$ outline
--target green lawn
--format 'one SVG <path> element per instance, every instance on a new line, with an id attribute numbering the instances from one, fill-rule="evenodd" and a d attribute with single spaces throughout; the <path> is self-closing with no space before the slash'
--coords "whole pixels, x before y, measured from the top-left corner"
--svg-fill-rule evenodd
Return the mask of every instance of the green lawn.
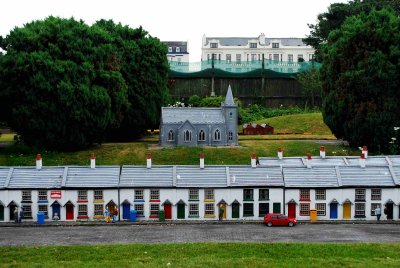
<path id="1" fill-rule="evenodd" d="M 10 247 L 2 247 L 0 251 L 0 267 L 400 267 L 400 243 L 332 243 L 328 244 L 320 243 L 177 243 L 175 244 L 150 244 L 111 245 L 77 246 Z"/>
<path id="2" fill-rule="evenodd" d="M 13 142 L 14 140 L 14 138 L 15 134 L 1 134 L 0 137 L 0 142 Z"/>

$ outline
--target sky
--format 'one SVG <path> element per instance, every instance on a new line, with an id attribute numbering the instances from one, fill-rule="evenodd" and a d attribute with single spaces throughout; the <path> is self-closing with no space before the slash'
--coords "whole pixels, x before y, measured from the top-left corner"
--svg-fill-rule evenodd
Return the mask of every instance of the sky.
<path id="1" fill-rule="evenodd" d="M 325 12 L 331 3 L 342 2 L 347 2 L 347 0 L 256 0 L 249 1 L 229 0 L 204 0 L 200 1 L 180 0 L 167 1 L 162 0 L 35 0 L 11 0 L 0 3 L 0 35 L 5 36 L 16 27 L 22 27 L 25 23 L 35 20 L 42 20 L 51 15 L 66 18 L 73 17 L 78 20 L 83 19 L 89 26 L 99 19 L 111 19 L 115 22 L 135 28 L 142 26 L 151 36 L 156 37 L 163 41 L 188 41 L 189 61 L 194 62 L 200 61 L 201 55 L 201 42 L 204 34 L 208 37 L 258 37 L 262 32 L 268 37 L 304 37 L 310 33 L 307 23 L 315 24 L 319 13 Z"/>

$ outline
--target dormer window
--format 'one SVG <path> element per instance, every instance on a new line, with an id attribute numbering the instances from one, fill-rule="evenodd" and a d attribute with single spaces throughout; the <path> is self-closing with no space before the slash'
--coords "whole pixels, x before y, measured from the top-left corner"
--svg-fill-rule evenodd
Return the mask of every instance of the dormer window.
<path id="1" fill-rule="evenodd" d="M 210 48 L 218 48 L 218 43 L 210 43 Z"/>
<path id="2" fill-rule="evenodd" d="M 272 48 L 279 48 L 279 43 L 272 43 Z"/>
<path id="3" fill-rule="evenodd" d="M 180 53 L 178 52 L 180 52 L 180 47 L 176 47 L 176 52 Z"/>
<path id="4" fill-rule="evenodd" d="M 171 53 L 172 53 L 172 47 L 168 47 L 168 52 Z"/>
<path id="5" fill-rule="evenodd" d="M 250 48 L 257 48 L 257 43 L 250 43 Z"/>

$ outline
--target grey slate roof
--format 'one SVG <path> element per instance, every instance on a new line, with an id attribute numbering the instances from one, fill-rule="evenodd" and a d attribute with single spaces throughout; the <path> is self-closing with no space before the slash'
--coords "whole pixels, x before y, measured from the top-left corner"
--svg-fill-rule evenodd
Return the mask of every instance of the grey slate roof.
<path id="1" fill-rule="evenodd" d="M 378 156 L 369 156 L 366 160 L 366 165 L 388 165 L 388 163 L 386 159 L 386 157 Z M 350 165 L 360 165 L 360 157 L 346 157 L 347 161 L 349 164 Z"/>
<path id="2" fill-rule="evenodd" d="M 179 108 L 169 107 L 162 107 L 162 121 L 165 125 L 165 123 L 183 123 L 187 120 L 195 124 L 213 124 L 217 123 L 221 124 L 225 123 L 225 119 L 222 112 L 222 108 L 206 108 L 184 107 Z"/>
<path id="3" fill-rule="evenodd" d="M 325 158 L 316 157 L 312 158 L 311 163 L 312 166 L 337 166 L 346 165 L 345 159 L 342 157 L 329 157 Z M 303 158 L 303 161 L 307 160 L 305 159 L 307 158 Z"/>
<path id="4" fill-rule="evenodd" d="M 120 187 L 173 187 L 173 166 L 153 166 L 150 170 L 142 166 L 123 166 L 121 172 Z"/>
<path id="5" fill-rule="evenodd" d="M 96 166 L 96 168 L 84 167 L 68 167 L 66 179 L 64 187 L 90 188 L 98 188 L 117 187 L 119 182 L 119 178 L 120 166 Z"/>
<path id="6" fill-rule="evenodd" d="M 253 168 L 249 166 L 236 166 L 234 167 L 229 167 L 229 180 L 231 186 L 262 186 L 266 187 L 277 186 L 284 186 L 283 179 L 280 167 L 263 167 Z"/>
<path id="7" fill-rule="evenodd" d="M 400 166 L 400 156 L 391 156 L 389 157 L 388 157 L 392 165 Z"/>
<path id="8" fill-rule="evenodd" d="M 281 161 L 279 158 L 275 157 L 260 157 L 259 160 L 261 166 L 275 166 L 279 165 L 286 166 L 303 166 L 304 164 L 301 157 L 284 157 Z"/>
<path id="9" fill-rule="evenodd" d="M 66 167 L 44 167 L 38 171 L 35 167 L 15 167 L 12 172 L 8 188 L 21 188 L 42 189 L 61 188 L 61 185 L 65 168 Z"/>
<path id="10" fill-rule="evenodd" d="M 357 166 L 339 166 L 339 172 L 341 177 L 342 185 L 345 186 L 358 186 L 362 187 L 375 186 L 393 186 L 395 185 L 391 174 L 388 166 L 367 166 L 364 168 Z"/>
<path id="11" fill-rule="evenodd" d="M 311 168 L 303 167 L 283 167 L 283 175 L 286 187 L 309 188 L 315 188 L 322 187 L 326 188 L 339 186 L 337 175 L 335 167 L 315 167 Z"/>
<path id="12" fill-rule="evenodd" d="M 232 92 L 231 87 L 229 84 L 225 100 L 225 105 L 228 106 L 233 106 L 235 105 Z"/>
<path id="13" fill-rule="evenodd" d="M 0 168 L 0 189 L 5 187 L 6 180 L 9 173 L 10 169 L 9 167 L 4 167 L 6 168 Z"/>
<path id="14" fill-rule="evenodd" d="M 207 37 L 206 40 L 206 44 L 207 44 L 212 40 L 219 40 L 220 45 L 225 46 L 244 46 L 248 45 L 249 41 L 252 40 L 257 40 L 258 42 L 258 37 Z M 280 40 L 283 47 L 284 46 L 307 46 L 305 45 L 307 44 L 303 43 L 302 38 L 265 38 L 265 43 L 267 47 L 271 44 L 272 40 Z"/>
<path id="15" fill-rule="evenodd" d="M 204 169 L 200 169 L 199 166 L 176 166 L 176 187 L 182 187 L 206 188 L 210 187 L 211 188 L 226 187 L 227 183 L 227 167 L 223 166 L 207 166 L 206 165 Z"/>
<path id="16" fill-rule="evenodd" d="M 393 166 L 392 169 L 393 173 L 391 174 L 393 175 L 395 184 L 400 185 L 400 166 Z"/>

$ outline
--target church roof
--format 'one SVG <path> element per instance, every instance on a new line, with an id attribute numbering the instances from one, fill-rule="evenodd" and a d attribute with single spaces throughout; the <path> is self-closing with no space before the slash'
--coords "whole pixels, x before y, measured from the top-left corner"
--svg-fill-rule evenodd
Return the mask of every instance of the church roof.
<path id="1" fill-rule="evenodd" d="M 232 92 L 231 87 L 230 85 L 229 85 L 226 96 L 225 101 L 225 105 L 228 106 L 233 106 L 235 105 Z"/>
<path id="2" fill-rule="evenodd" d="M 208 108 L 186 107 L 162 107 L 162 124 L 173 123 L 183 123 L 188 120 L 191 124 L 221 124 L 225 123 L 225 119 L 222 112 L 222 108 Z"/>

